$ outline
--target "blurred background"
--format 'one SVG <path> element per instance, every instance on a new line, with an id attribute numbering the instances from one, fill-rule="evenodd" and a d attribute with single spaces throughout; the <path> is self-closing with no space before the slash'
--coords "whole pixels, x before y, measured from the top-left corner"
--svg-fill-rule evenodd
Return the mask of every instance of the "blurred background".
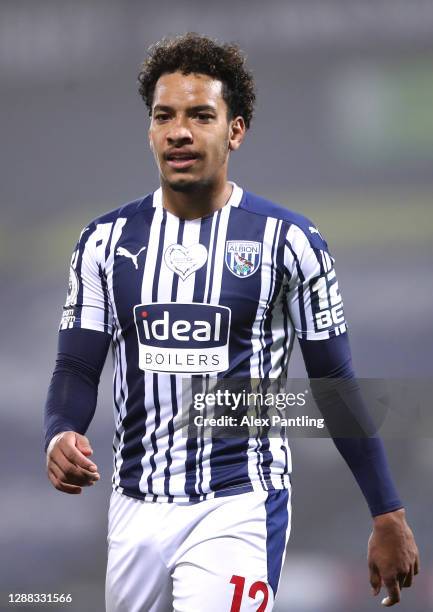
<path id="1" fill-rule="evenodd" d="M 159 181 L 147 143 L 147 112 L 137 93 L 136 76 L 147 47 L 163 35 L 196 31 L 242 45 L 257 80 L 258 103 L 255 119 L 242 149 L 232 157 L 230 177 L 244 187 L 312 217 L 328 240 L 336 262 L 350 329 L 355 368 L 360 377 L 427 378 L 432 376 L 433 104 L 433 2 L 426 0 L 353 1 L 331 0 L 204 2 L 74 1 L 0 1 L 0 54 L 2 134 L 0 200 L 3 214 L 0 233 L 2 328 L 0 361 L 2 381 L 1 442 L 2 457 L 0 610 L 9 610 L 8 593 L 72 593 L 73 602 L 63 609 L 84 612 L 103 611 L 106 546 L 106 516 L 110 492 L 112 423 L 110 390 L 111 360 L 107 360 L 96 417 L 88 431 L 103 480 L 81 496 L 69 497 L 54 490 L 45 478 L 42 442 L 42 410 L 55 356 L 57 327 L 66 292 L 69 257 L 81 228 L 98 215 L 156 188 Z M 280 612 L 367 612 L 378 609 L 379 601 L 371 598 L 366 562 L 366 547 L 371 525 L 368 509 L 350 473 L 329 440 L 298 440 L 293 441 L 294 493 L 293 528 L 276 608 Z M 433 610 L 432 478 L 433 446 L 431 439 L 386 440 L 393 471 L 421 549 L 422 571 L 413 588 L 404 592 L 400 612 Z M 306 375 L 297 349 L 289 376 Z"/>

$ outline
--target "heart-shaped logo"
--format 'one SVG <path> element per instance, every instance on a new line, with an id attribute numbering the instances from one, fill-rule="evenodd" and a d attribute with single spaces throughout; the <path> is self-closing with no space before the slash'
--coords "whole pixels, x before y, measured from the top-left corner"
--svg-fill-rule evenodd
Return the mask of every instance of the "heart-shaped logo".
<path id="1" fill-rule="evenodd" d="M 187 247 L 177 244 L 170 245 L 166 250 L 164 254 L 164 260 L 169 269 L 179 275 L 182 280 L 184 280 L 194 272 L 202 267 L 207 262 L 207 250 L 205 246 L 199 243 Z"/>

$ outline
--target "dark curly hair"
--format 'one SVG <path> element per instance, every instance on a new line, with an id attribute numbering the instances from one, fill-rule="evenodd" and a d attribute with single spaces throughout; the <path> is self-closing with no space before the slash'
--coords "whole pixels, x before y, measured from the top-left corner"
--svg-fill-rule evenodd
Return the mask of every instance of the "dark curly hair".
<path id="1" fill-rule="evenodd" d="M 223 86 L 223 97 L 228 107 L 230 118 L 242 116 L 248 130 L 252 119 L 255 101 L 254 80 L 252 74 L 246 67 L 246 57 L 237 45 L 229 43 L 222 44 L 208 37 L 193 32 L 171 38 L 163 38 L 148 49 L 148 56 L 141 66 L 138 78 L 140 94 L 147 106 L 151 116 L 154 92 L 157 81 L 162 74 L 175 72 L 204 74 L 221 81 Z"/>

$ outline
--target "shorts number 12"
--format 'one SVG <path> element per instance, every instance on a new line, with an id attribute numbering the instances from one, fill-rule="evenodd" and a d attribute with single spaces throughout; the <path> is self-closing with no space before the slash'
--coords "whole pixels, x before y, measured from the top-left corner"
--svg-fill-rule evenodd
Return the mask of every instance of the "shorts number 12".
<path id="1" fill-rule="evenodd" d="M 236 585 L 235 586 L 233 597 L 230 612 L 240 612 L 241 605 L 245 584 L 245 578 L 237 575 L 233 575 L 229 583 Z M 251 586 L 248 592 L 248 597 L 255 600 L 255 599 L 258 592 L 263 593 L 263 600 L 256 612 L 265 612 L 268 601 L 269 593 L 267 584 L 262 581 L 256 581 Z"/>

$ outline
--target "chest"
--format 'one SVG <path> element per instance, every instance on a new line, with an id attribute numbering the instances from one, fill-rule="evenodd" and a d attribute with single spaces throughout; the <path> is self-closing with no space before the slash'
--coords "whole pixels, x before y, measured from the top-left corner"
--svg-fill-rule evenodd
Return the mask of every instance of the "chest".
<path id="1" fill-rule="evenodd" d="M 110 294 L 114 312 L 121 328 L 125 331 L 137 324 L 137 311 L 151 311 L 167 319 L 170 327 L 179 320 L 190 321 L 193 330 L 195 321 L 208 322 L 212 328 L 220 324 L 240 333 L 253 325 L 258 316 L 266 316 L 279 294 L 283 278 L 282 269 L 282 247 L 276 225 L 261 218 L 251 220 L 239 211 L 224 210 L 200 220 L 182 221 L 162 211 L 155 212 L 151 219 L 138 219 L 126 226 L 115 247 L 111 265 L 108 271 Z M 184 331 L 189 325 L 179 325 Z"/>

